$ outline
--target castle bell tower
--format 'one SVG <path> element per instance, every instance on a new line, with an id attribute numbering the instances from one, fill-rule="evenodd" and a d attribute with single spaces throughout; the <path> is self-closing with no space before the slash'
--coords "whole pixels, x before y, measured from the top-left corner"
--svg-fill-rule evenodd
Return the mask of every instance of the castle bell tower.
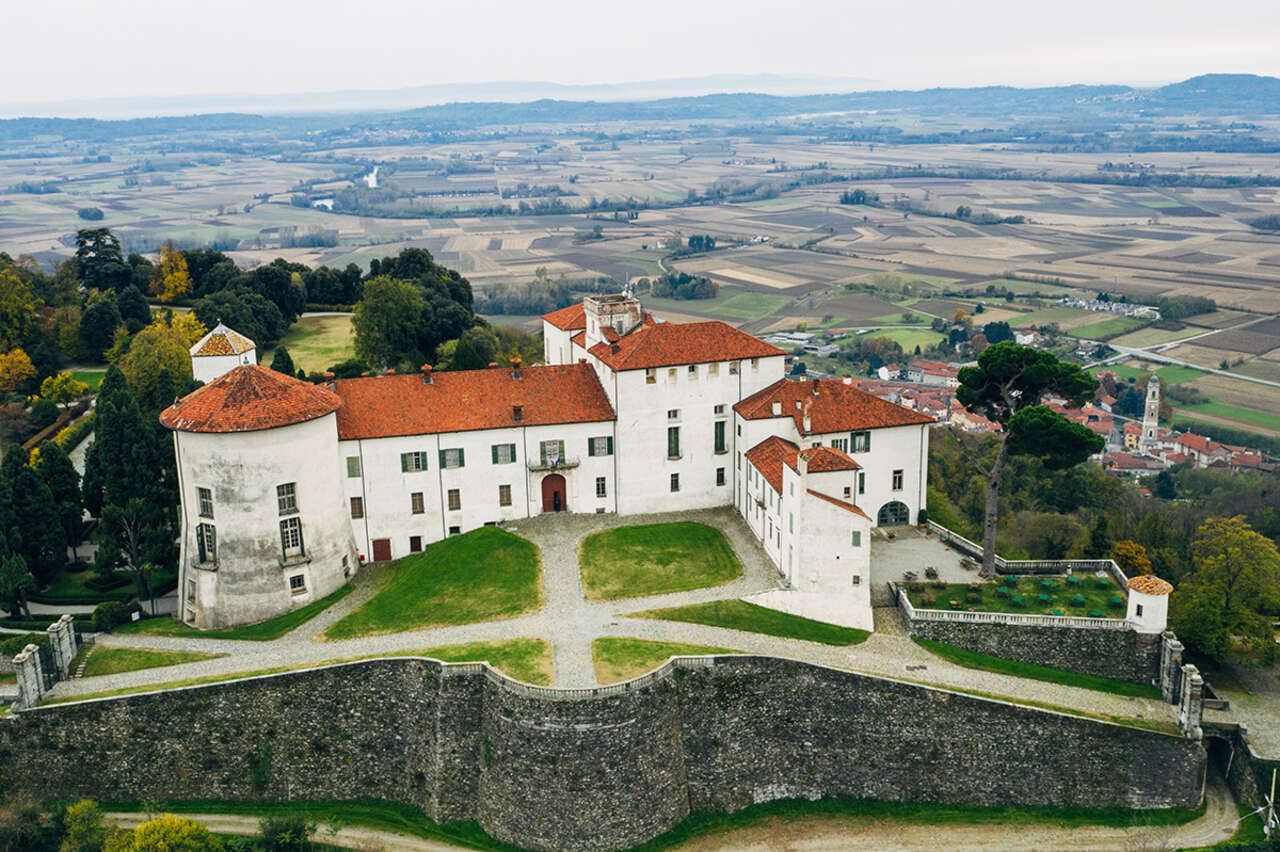
<path id="1" fill-rule="evenodd" d="M 1157 444 L 1157 433 L 1160 404 L 1160 382 L 1157 376 L 1153 375 L 1148 379 L 1147 391 L 1142 428 L 1142 449 L 1149 449 Z"/>

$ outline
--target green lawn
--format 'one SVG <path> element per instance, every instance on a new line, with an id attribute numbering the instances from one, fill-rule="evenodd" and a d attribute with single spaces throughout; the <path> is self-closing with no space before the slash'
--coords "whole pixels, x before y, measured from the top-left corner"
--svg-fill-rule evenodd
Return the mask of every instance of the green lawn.
<path id="1" fill-rule="evenodd" d="M 594 601 L 611 600 L 695 589 L 723 584 L 740 577 L 744 570 L 720 531 L 702 524 L 678 522 L 673 523 L 625 526 L 593 533 L 580 544 L 579 561 L 585 597 Z"/>
<path id="2" fill-rule="evenodd" d="M 975 583 L 977 591 L 970 591 L 970 584 L 954 583 L 918 582 L 907 585 L 907 595 L 913 607 L 930 609 L 1033 614 L 1057 614 L 1077 616 L 1088 616 L 1096 611 L 1104 617 L 1124 618 L 1126 614 L 1127 594 L 1109 577 L 1101 581 L 1092 574 L 1083 573 L 1076 575 L 1080 582 L 1074 586 L 1061 576 L 1036 578 L 1032 576 L 1000 578 L 994 581 Z M 1114 605 L 1112 597 L 1118 597 L 1122 603 Z M 1077 596 L 1082 602 L 1074 601 Z"/>
<path id="3" fill-rule="evenodd" d="M 173 619 L 163 618 L 144 619 L 115 628 L 116 633 L 261 641 L 273 640 L 296 628 L 320 613 L 352 591 L 353 586 L 345 585 L 329 596 L 281 616 L 256 624 L 232 628 L 204 630 L 193 628 Z"/>
<path id="4" fill-rule="evenodd" d="M 1209 374 L 1202 371 L 1179 365 L 1166 365 L 1156 370 L 1156 374 L 1164 384 L 1171 385 L 1204 377 Z"/>
<path id="5" fill-rule="evenodd" d="M 544 601 L 539 548 L 528 541 L 496 527 L 483 527 L 430 545 L 425 552 L 406 557 L 396 562 L 391 580 L 377 595 L 326 630 L 325 639 L 338 639 L 516 617 L 539 609 Z"/>
<path id="6" fill-rule="evenodd" d="M 712 646 L 619 637 L 600 637 L 590 643 L 596 679 L 600 684 L 609 684 L 629 680 L 656 668 L 673 656 L 686 656 L 742 653 L 734 650 Z"/>
<path id="7" fill-rule="evenodd" d="M 89 653 L 85 667 L 84 677 L 115 674 L 144 669 L 161 667 L 222 657 L 228 655 L 183 651 L 175 651 L 132 648 L 114 648 L 103 647 L 95 648 Z"/>
<path id="8" fill-rule="evenodd" d="M 296 368 L 302 368 L 310 372 L 320 372 L 337 363 L 354 357 L 354 333 L 350 316 L 314 316 L 301 318 L 291 326 L 279 344 L 287 348 Z M 270 357 L 264 354 L 260 360 L 264 364 L 270 365 Z"/>
<path id="9" fill-rule="evenodd" d="M 1130 347 L 1144 347 L 1172 341 L 1204 333 L 1204 328 L 1189 327 L 1177 330 L 1170 330 L 1158 328 L 1153 326 L 1131 332 L 1111 341 L 1114 344 Z"/>
<path id="10" fill-rule="evenodd" d="M 887 337 L 899 344 L 908 356 L 912 354 L 917 345 L 923 350 L 937 343 L 944 336 L 927 328 L 897 328 L 895 329 L 880 329 L 869 331 L 863 336 L 864 338 Z"/>
<path id="11" fill-rule="evenodd" d="M 644 611 L 628 614 L 633 617 L 701 624 L 839 646 L 851 646 L 866 640 L 871 634 L 867 631 L 834 625 L 771 609 L 740 600 L 724 600 L 686 606 Z"/>
<path id="12" fill-rule="evenodd" d="M 91 370 L 73 371 L 72 376 L 75 380 L 86 383 L 92 391 L 96 391 L 105 375 L 105 369 L 100 370 Z"/>
<path id="13" fill-rule="evenodd" d="M 1153 686 L 1081 674 L 987 655 L 931 640 L 913 637 L 914 642 L 926 650 L 953 663 L 969 668 L 1111 693 L 1124 696 L 1158 699 L 1162 696 L 1160 690 Z"/>
<path id="14" fill-rule="evenodd" d="M 1072 336 L 1079 338 L 1098 339 L 1105 340 L 1137 329 L 1147 324 L 1144 320 L 1123 316 L 1114 316 L 1096 322 L 1074 328 L 1068 333 Z"/>
<path id="15" fill-rule="evenodd" d="M 1280 428 L 1280 417 L 1275 413 L 1269 413 L 1213 401 L 1190 406 L 1178 406 L 1177 410 L 1214 416 L 1232 420 L 1247 424 L 1273 429 Z"/>
<path id="16" fill-rule="evenodd" d="M 1127 381 L 1130 377 L 1139 380 L 1144 380 L 1146 376 L 1150 375 L 1150 371 L 1137 368 L 1124 363 L 1119 364 L 1103 365 L 1089 369 L 1089 373 L 1096 376 L 1100 372 L 1109 371 L 1115 374 L 1117 378 Z"/>
<path id="17" fill-rule="evenodd" d="M 65 570 L 60 571 L 51 586 L 45 593 L 60 596 L 69 595 L 95 595 L 100 593 L 84 585 L 87 580 L 93 579 L 98 576 L 97 571 L 92 568 L 74 572 Z M 122 586 L 121 589 L 128 589 L 128 586 Z"/>

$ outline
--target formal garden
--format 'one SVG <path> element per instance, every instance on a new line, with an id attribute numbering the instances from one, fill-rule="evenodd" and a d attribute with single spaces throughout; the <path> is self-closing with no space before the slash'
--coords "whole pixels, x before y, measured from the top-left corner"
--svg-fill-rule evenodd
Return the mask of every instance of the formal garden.
<path id="1" fill-rule="evenodd" d="M 967 583 L 950 583 L 938 580 L 908 580 L 902 585 L 913 608 L 977 612 L 1080 616 L 1096 618 L 1125 618 L 1128 595 L 1108 573 L 1100 572 L 1096 574 L 1005 576 L 989 581 L 978 581 Z"/>

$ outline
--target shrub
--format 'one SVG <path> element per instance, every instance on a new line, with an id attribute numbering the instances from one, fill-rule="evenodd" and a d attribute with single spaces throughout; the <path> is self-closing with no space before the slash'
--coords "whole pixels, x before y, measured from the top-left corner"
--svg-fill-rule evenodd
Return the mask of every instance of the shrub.
<path id="1" fill-rule="evenodd" d="M 1023 597 L 1019 595 L 1012 598 L 1012 602 L 1014 606 L 1021 607 L 1025 607 L 1025 601 Z"/>
<path id="2" fill-rule="evenodd" d="M 1074 595 L 1070 598 L 1070 603 L 1074 606 L 1084 606 L 1086 602 L 1085 598 L 1078 594 Z"/>
<path id="3" fill-rule="evenodd" d="M 906 584 L 909 591 L 917 593 L 922 592 L 925 587 L 924 583 L 920 581 L 913 581 Z"/>
<path id="4" fill-rule="evenodd" d="M 940 590 L 946 589 L 948 585 L 945 581 L 939 580 L 932 580 L 929 584 L 932 588 Z"/>
<path id="5" fill-rule="evenodd" d="M 970 603 L 980 603 L 982 599 L 981 594 L 976 592 L 969 592 L 966 596 L 966 601 Z"/>
<path id="6" fill-rule="evenodd" d="M 1009 597 L 1010 593 L 1009 589 L 1005 586 L 1001 585 L 1003 586 L 998 587 L 996 591 L 997 596 L 1004 598 Z"/>
<path id="7" fill-rule="evenodd" d="M 1125 605 L 1124 599 L 1118 595 L 1113 595 L 1109 598 L 1108 605 L 1114 608 L 1119 608 Z"/>
<path id="8" fill-rule="evenodd" d="M 1103 617 L 1103 613 L 1099 610 L 1091 610 L 1088 614 L 1089 617 L 1095 618 L 1099 618 Z"/>
<path id="9" fill-rule="evenodd" d="M 260 833 L 261 841 L 258 847 L 266 852 L 309 852 L 316 847 L 308 838 L 310 833 L 315 831 L 315 825 L 307 823 L 301 816 L 277 816 L 262 819 L 260 823 Z"/>
<path id="10" fill-rule="evenodd" d="M 126 604 L 118 601 L 107 601 L 96 607 L 93 614 L 94 629 L 100 632 L 109 632 L 117 626 L 131 621 L 133 612 L 141 612 L 141 607 L 135 602 Z"/>
<path id="11" fill-rule="evenodd" d="M 47 647 L 51 643 L 47 634 L 30 633 L 28 634 L 3 634 L 0 638 L 0 657 L 11 658 L 21 652 L 29 643 Z"/>
<path id="12" fill-rule="evenodd" d="M 931 607 L 935 605 L 937 600 L 937 596 L 935 592 L 931 591 L 926 591 L 921 596 L 921 604 L 926 607 Z"/>
<path id="13" fill-rule="evenodd" d="M 46 399 L 40 399 L 31 405 L 30 414 L 30 424 L 37 432 L 51 426 L 58 418 L 60 411 L 56 404 Z"/>
<path id="14" fill-rule="evenodd" d="M 984 584 L 975 582 L 968 584 L 968 591 L 972 593 L 982 594 Z"/>
<path id="15" fill-rule="evenodd" d="M 1100 577 L 1096 579 L 1095 584 L 1097 588 L 1102 589 L 1107 589 L 1111 587 L 1111 582 L 1106 578 Z"/>
<path id="16" fill-rule="evenodd" d="M 58 432 L 54 439 L 64 451 L 69 452 L 77 447 L 93 428 L 93 416 L 91 412 Z"/>
<path id="17" fill-rule="evenodd" d="M 1076 576 L 1072 575 L 1072 576 L 1067 577 L 1066 581 L 1068 585 L 1074 587 L 1080 585 L 1080 578 Z"/>

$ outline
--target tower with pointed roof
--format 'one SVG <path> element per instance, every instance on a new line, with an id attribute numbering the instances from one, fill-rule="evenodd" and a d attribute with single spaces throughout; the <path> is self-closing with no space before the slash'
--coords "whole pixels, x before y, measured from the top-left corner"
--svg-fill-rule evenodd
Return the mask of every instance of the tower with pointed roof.
<path id="1" fill-rule="evenodd" d="M 189 349 L 192 360 L 193 377 L 198 381 L 208 383 L 238 366 L 257 364 L 256 345 L 252 340 L 228 327 L 220 321 L 213 329 Z"/>

